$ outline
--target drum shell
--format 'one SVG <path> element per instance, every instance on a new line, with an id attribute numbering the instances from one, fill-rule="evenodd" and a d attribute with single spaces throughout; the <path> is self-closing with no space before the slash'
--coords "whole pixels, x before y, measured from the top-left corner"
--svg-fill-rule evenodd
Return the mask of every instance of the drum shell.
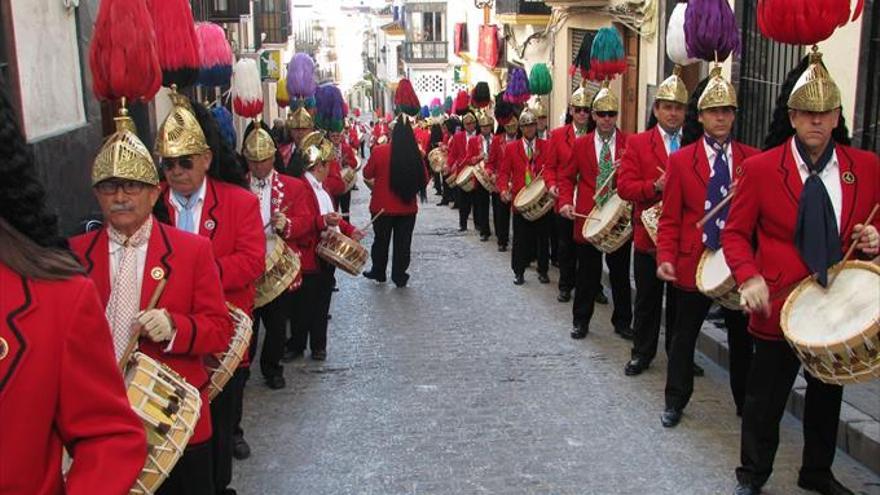
<path id="1" fill-rule="evenodd" d="M 369 257 L 369 251 L 356 241 L 340 233 L 333 230 L 328 230 L 325 235 L 316 247 L 316 253 L 320 258 L 334 266 L 354 276 L 360 275 Z"/>
<path id="2" fill-rule="evenodd" d="M 593 222 L 592 218 L 601 218 L 602 210 L 598 206 L 594 207 L 589 214 L 590 219 L 586 220 L 583 224 L 581 234 L 588 242 L 601 251 L 605 253 L 613 253 L 625 244 L 633 236 L 632 217 L 632 203 L 626 201 L 622 201 L 619 208 L 612 212 L 609 220 L 602 229 L 592 235 L 587 235 L 588 227 Z"/>
<path id="3" fill-rule="evenodd" d="M 244 311 L 227 302 L 231 318 L 234 323 L 234 334 L 226 351 L 215 356 L 217 362 L 211 363 L 206 362 L 206 367 L 209 373 L 209 381 L 207 387 L 208 400 L 212 401 L 223 389 L 233 375 L 249 349 L 253 331 L 252 327 L 253 321 Z"/>
<path id="4" fill-rule="evenodd" d="M 481 162 L 475 166 L 474 174 L 480 184 L 487 192 L 492 193 L 497 193 L 498 191 L 496 185 L 488 171 L 485 167 L 485 162 Z"/>
<path id="5" fill-rule="evenodd" d="M 640 217 L 646 231 L 654 244 L 655 246 L 657 243 L 657 239 L 659 228 L 659 222 L 662 211 L 662 201 L 642 211 Z"/>
<path id="6" fill-rule="evenodd" d="M 254 307 L 259 308 L 269 303 L 294 284 L 301 271 L 301 264 L 299 255 L 285 243 L 283 239 L 277 238 L 273 252 L 268 255 L 266 261 L 266 272 L 257 280 Z"/>
<path id="7" fill-rule="evenodd" d="M 555 199 L 549 191 L 544 180 L 539 178 L 519 191 L 513 201 L 514 209 L 524 217 L 527 221 L 536 221 L 551 211 L 555 203 Z"/>
<path id="8" fill-rule="evenodd" d="M 357 180 L 357 171 L 350 167 L 344 167 L 341 175 L 343 181 L 345 185 L 345 193 L 349 192 L 353 189 L 356 184 Z"/>
<path id="9" fill-rule="evenodd" d="M 696 285 L 698 290 L 705 295 L 712 299 L 725 308 L 738 311 L 742 310 L 740 303 L 740 295 L 737 289 L 737 284 L 731 272 L 723 283 L 718 286 L 713 288 L 709 288 L 705 286 L 702 274 L 708 262 L 708 258 L 712 251 L 706 250 L 705 249 L 698 263 L 696 274 Z"/>
<path id="10" fill-rule="evenodd" d="M 470 192 L 474 190 L 476 184 L 475 171 L 475 166 L 467 166 L 460 171 L 455 180 L 455 186 L 466 192 Z"/>
<path id="11" fill-rule="evenodd" d="M 437 147 L 430 151 L 427 156 L 431 170 L 435 173 L 441 173 L 447 165 L 447 161 L 448 155 L 446 151 L 441 148 Z"/>

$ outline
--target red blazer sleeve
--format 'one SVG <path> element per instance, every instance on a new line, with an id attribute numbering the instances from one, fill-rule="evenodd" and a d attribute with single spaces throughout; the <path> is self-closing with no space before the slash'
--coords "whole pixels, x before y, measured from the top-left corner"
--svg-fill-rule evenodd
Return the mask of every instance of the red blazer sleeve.
<path id="1" fill-rule="evenodd" d="M 570 205 L 574 205 L 574 191 L 578 182 L 579 170 L 586 169 L 585 161 L 587 153 L 584 146 L 585 142 L 578 138 L 573 145 L 571 160 L 567 163 L 561 165 L 557 172 L 557 186 L 559 190 L 559 203 L 561 206 Z"/>
<path id="2" fill-rule="evenodd" d="M 653 181 L 644 179 L 639 161 L 638 144 L 630 142 L 624 151 L 616 178 L 618 194 L 623 199 L 628 201 L 645 202 L 650 202 L 658 198 L 659 194 L 654 189 Z"/>
<path id="3" fill-rule="evenodd" d="M 198 243 L 199 251 L 193 262 L 199 266 L 193 272 L 195 277 L 191 285 L 194 291 L 192 312 L 188 314 L 169 312 L 176 329 L 171 348 L 167 353 L 199 355 L 222 352 L 226 350 L 233 335 L 233 329 L 225 304 L 221 281 L 214 260 L 210 243 L 206 240 Z"/>
<path id="4" fill-rule="evenodd" d="M 83 280 L 73 306 L 68 308 L 70 331 L 64 333 L 64 346 L 60 356 L 63 372 L 59 377 L 59 393 L 55 426 L 75 461 L 67 477 L 66 494 L 79 495 L 101 493 L 127 493 L 134 483 L 144 464 L 147 453 L 145 431 L 141 422 L 131 409 L 121 375 L 112 351 L 111 333 L 94 286 L 89 280 Z"/>
<path id="5" fill-rule="evenodd" d="M 498 170 L 498 163 L 500 159 L 501 153 L 501 142 L 498 138 L 498 135 L 495 135 L 492 140 L 489 151 L 489 155 L 486 161 L 486 170 L 493 174 L 497 174 Z"/>
<path id="6" fill-rule="evenodd" d="M 453 173 L 457 173 L 460 161 L 464 160 L 466 151 L 465 146 L 466 135 L 458 132 L 451 137 L 448 158 L 448 167 Z M 461 137 L 457 137 L 460 133 Z"/>
<path id="7" fill-rule="evenodd" d="M 468 139 L 467 148 L 467 154 L 464 163 L 468 165 L 474 165 L 482 160 L 483 156 L 481 142 L 479 142 L 483 139 L 479 134 Z"/>
<path id="8" fill-rule="evenodd" d="M 726 261 L 738 285 L 742 284 L 749 279 L 760 274 L 752 245 L 752 241 L 757 226 L 759 189 L 761 182 L 759 178 L 750 173 L 750 158 L 743 163 L 743 173 L 736 187 L 724 228 L 721 234 L 721 241 Z"/>
<path id="9" fill-rule="evenodd" d="M 320 212 L 314 208 L 313 203 L 314 199 L 310 184 L 304 179 L 300 179 L 301 183 L 296 192 L 294 202 L 295 206 L 294 210 L 294 214 L 291 219 L 293 223 L 293 239 L 300 241 L 311 236 L 317 236 L 327 227 Z"/>
<path id="10" fill-rule="evenodd" d="M 378 161 L 377 156 L 379 150 L 377 148 L 371 153 L 367 163 L 363 170 L 362 174 L 365 179 L 374 179 L 376 174 L 376 162 Z"/>
<path id="11" fill-rule="evenodd" d="M 684 192 L 682 184 L 682 160 L 674 158 L 680 154 L 669 159 L 667 166 L 667 177 L 663 195 L 663 205 L 658 227 L 657 248 L 657 264 L 667 262 L 675 266 L 679 250 L 683 211 L 683 196 Z"/>
<path id="12" fill-rule="evenodd" d="M 556 187 L 560 187 L 559 181 L 561 180 L 558 174 L 562 173 L 558 161 L 559 157 L 557 145 L 557 134 L 552 131 L 545 147 L 545 162 L 542 176 L 547 184 L 548 188 Z"/>
<path id="13" fill-rule="evenodd" d="M 356 229 L 354 226 L 347 221 L 341 219 L 339 226 L 340 231 L 345 235 L 350 237 Z"/>
<path id="14" fill-rule="evenodd" d="M 343 164 L 351 168 L 356 168 L 358 164 L 357 159 L 352 147 L 348 145 L 344 145 L 342 148 L 343 152 Z"/>
<path id="15" fill-rule="evenodd" d="M 513 154 L 510 149 L 505 149 L 504 155 L 500 162 L 500 166 L 498 172 L 496 180 L 496 187 L 500 193 L 510 192 L 510 183 L 512 163 L 511 164 Z M 511 144 L 510 143 L 503 145 L 507 148 L 510 148 Z M 519 143 L 518 139 L 517 141 L 513 141 L 513 143 Z"/>
<path id="16" fill-rule="evenodd" d="M 265 269 L 266 242 L 258 198 L 251 194 L 241 195 L 240 205 L 236 205 L 235 211 L 236 217 L 236 230 L 234 250 L 231 254 L 217 258 L 224 290 L 234 290 L 243 288 L 253 283 L 263 274 Z"/>
<path id="17" fill-rule="evenodd" d="M 328 175 L 322 184 L 324 188 L 333 199 L 345 193 L 345 184 L 341 176 L 341 168 L 338 160 L 332 160 L 330 163 Z"/>

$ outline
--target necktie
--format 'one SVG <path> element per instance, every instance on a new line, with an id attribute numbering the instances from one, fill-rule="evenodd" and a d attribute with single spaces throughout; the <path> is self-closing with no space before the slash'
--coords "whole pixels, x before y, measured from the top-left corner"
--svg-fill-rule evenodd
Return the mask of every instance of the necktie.
<path id="1" fill-rule="evenodd" d="M 669 155 L 679 150 L 680 144 L 680 138 L 678 132 L 667 136 L 669 147 Z"/>
<path id="2" fill-rule="evenodd" d="M 187 232 L 196 233 L 194 222 L 194 215 L 193 210 L 197 203 L 197 198 L 195 194 L 187 198 L 175 192 L 173 192 L 174 197 L 182 207 L 182 211 L 179 212 L 179 216 L 177 224 L 178 228 Z"/>
<path id="3" fill-rule="evenodd" d="M 526 152 L 528 160 L 525 177 L 525 185 L 528 186 L 532 183 L 532 178 L 533 154 L 533 146 L 531 141 L 526 141 Z"/>
<path id="4" fill-rule="evenodd" d="M 723 145 L 707 136 L 704 141 L 715 151 L 714 163 L 710 169 L 710 176 L 706 194 L 705 211 L 708 212 L 722 201 L 729 191 L 731 178 L 726 154 L 727 142 Z M 729 208 L 729 203 L 716 215 L 704 224 L 702 239 L 705 246 L 709 249 L 714 251 L 720 248 L 720 235 L 725 223 Z"/>
<path id="5" fill-rule="evenodd" d="M 797 223 L 794 238 L 794 242 L 804 262 L 812 273 L 818 274 L 818 282 L 824 287 L 828 286 L 827 268 L 842 259 L 838 225 L 831 200 L 823 181 L 819 175 L 831 160 L 834 150 L 833 139 L 814 165 L 811 160 L 802 143 L 795 137 L 797 150 L 810 172 L 805 182 L 799 199 Z"/>
<path id="6" fill-rule="evenodd" d="M 602 146 L 600 152 L 599 171 L 596 183 L 596 187 L 600 187 L 607 179 L 611 173 L 613 168 L 613 162 L 611 156 L 610 143 L 610 139 L 606 140 L 602 138 Z M 606 203 L 611 194 L 612 189 L 609 184 L 596 199 L 596 205 L 600 208 Z"/>
<path id="7" fill-rule="evenodd" d="M 108 227 L 108 237 L 114 242 L 123 246 L 123 251 L 114 277 L 106 313 L 111 330 L 116 358 L 119 359 L 127 346 L 131 334 L 132 324 L 138 312 L 140 303 L 140 296 L 138 285 L 137 260 L 137 249 L 147 243 L 152 226 L 152 217 L 131 236 L 127 238 L 112 227 Z"/>

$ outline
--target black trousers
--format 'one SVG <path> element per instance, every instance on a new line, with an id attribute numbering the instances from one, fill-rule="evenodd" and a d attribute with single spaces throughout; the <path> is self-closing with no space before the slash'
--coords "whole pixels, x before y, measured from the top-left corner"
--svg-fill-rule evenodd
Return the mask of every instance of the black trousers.
<path id="1" fill-rule="evenodd" d="M 208 440 L 199 444 L 187 446 L 183 454 L 169 475 L 156 492 L 156 495 L 216 495 L 213 479 L 212 456 L 212 442 Z"/>
<path id="2" fill-rule="evenodd" d="M 559 263 L 559 226 L 555 219 L 558 216 L 554 210 L 549 214 L 554 217 L 554 221 L 551 224 L 551 233 L 549 241 L 549 253 L 550 259 L 554 262 Z"/>
<path id="3" fill-rule="evenodd" d="M 491 235 L 489 215 L 490 203 L 490 193 L 478 184 L 473 191 L 471 196 L 473 208 L 474 220 L 475 225 L 480 234 L 487 236 Z"/>
<path id="4" fill-rule="evenodd" d="M 399 283 L 405 283 L 409 278 L 407 271 L 411 261 L 411 250 L 412 236 L 416 220 L 416 214 L 396 216 L 385 215 L 381 216 L 373 223 L 374 239 L 371 249 L 372 266 L 370 272 L 385 277 L 389 254 L 389 246 L 393 238 L 393 252 L 391 276 L 392 280 Z"/>
<path id="5" fill-rule="evenodd" d="M 693 366 L 696 343 L 703 323 L 712 305 L 712 300 L 698 291 L 679 290 L 676 299 L 676 316 L 674 335 L 668 355 L 667 380 L 665 390 L 665 403 L 667 408 L 683 410 L 688 403 L 693 393 Z M 737 410 L 740 411 L 744 402 L 746 377 L 751 359 L 753 342 L 747 331 L 748 318 L 743 312 L 722 308 L 728 334 L 730 363 L 730 384 Z"/>
<path id="6" fill-rule="evenodd" d="M 214 399 L 210 404 L 212 425 L 212 433 L 211 444 L 213 472 L 213 484 L 219 494 L 228 486 L 232 479 L 233 441 L 241 419 L 244 387 L 250 371 L 246 368 L 238 368 L 221 392 Z"/>
<path id="7" fill-rule="evenodd" d="M 329 311 L 332 295 L 333 281 L 335 268 L 318 259 L 319 270 L 316 272 L 304 274 L 296 307 L 293 330 L 293 342 L 292 351 L 297 352 L 303 352 L 307 345 L 312 352 L 326 351 L 328 320 Z"/>
<path id="8" fill-rule="evenodd" d="M 577 256 L 577 262 L 574 302 L 572 309 L 574 326 L 589 325 L 594 311 L 595 299 L 601 287 L 602 265 L 603 253 L 590 244 L 576 244 Z M 631 246 L 631 242 L 627 242 L 619 249 L 612 253 L 604 255 L 611 279 L 613 308 L 612 323 L 615 329 L 628 329 L 632 320 L 632 302 L 631 289 L 629 283 L 629 270 Z"/>
<path id="9" fill-rule="evenodd" d="M 510 230 L 510 222 L 511 210 L 510 204 L 502 201 L 499 193 L 491 193 L 491 199 L 494 228 L 495 233 L 499 246 L 506 246 L 509 244 Z"/>
<path id="10" fill-rule="evenodd" d="M 435 192 L 440 196 L 443 192 L 443 179 L 442 175 L 438 172 L 433 172 L 433 185 Z"/>
<path id="11" fill-rule="evenodd" d="M 269 303 L 262 307 L 254 310 L 253 327 L 253 337 L 250 350 L 251 362 L 256 358 L 256 347 L 259 340 L 259 331 L 261 321 L 266 330 L 266 334 L 264 338 L 260 353 L 260 367 L 262 375 L 266 379 L 283 374 L 283 367 L 280 362 L 284 352 L 284 346 L 286 338 L 286 329 L 291 310 L 291 306 L 294 301 L 294 293 L 285 291 Z"/>
<path id="12" fill-rule="evenodd" d="M 442 202 L 447 203 L 451 203 L 456 200 L 456 192 L 455 194 L 456 189 L 451 187 L 445 182 L 444 178 L 441 174 L 442 196 Z"/>
<path id="13" fill-rule="evenodd" d="M 559 278 L 558 287 L 560 291 L 569 291 L 574 290 L 576 277 L 577 255 L 577 250 L 574 238 L 574 222 L 558 214 L 554 214 L 554 218 L 556 229 L 556 234 L 558 238 L 557 259 L 559 266 Z"/>
<path id="14" fill-rule="evenodd" d="M 784 340 L 774 341 L 754 338 L 755 350 L 748 378 L 742 423 L 741 444 L 741 466 L 735 471 L 739 482 L 762 486 L 771 474 L 779 440 L 779 427 L 789 395 L 801 364 L 794 352 Z M 804 445 L 801 470 L 801 474 L 825 475 L 830 473 L 835 454 L 843 387 L 823 383 L 804 372 L 807 383 L 803 420 Z"/>
<path id="15" fill-rule="evenodd" d="M 351 192 L 351 190 L 342 195 L 337 198 L 339 210 L 342 216 L 347 220 L 348 220 L 350 216 Z"/>
<path id="16" fill-rule="evenodd" d="M 521 214 L 514 212 L 513 219 L 512 268 L 515 275 L 522 275 L 532 259 L 537 258 L 537 269 L 538 273 L 546 274 L 549 269 L 549 239 L 552 223 L 552 216 L 547 214 L 535 221 L 528 221 Z"/>
<path id="17" fill-rule="evenodd" d="M 473 202 L 474 191 L 468 192 L 465 191 L 460 188 L 457 188 L 458 194 L 456 204 L 459 215 L 459 225 L 460 229 L 466 229 L 469 217 L 470 216 Z M 475 226 L 475 230 L 479 229 L 476 218 L 474 220 Z"/>
<path id="18" fill-rule="evenodd" d="M 636 291 L 634 310 L 632 358 L 641 358 L 650 361 L 656 356 L 658 343 L 664 292 L 666 296 L 665 323 L 666 334 L 665 347 L 668 356 L 674 333 L 674 327 L 676 305 L 675 301 L 677 291 L 671 284 L 667 284 L 656 276 L 656 262 L 653 255 L 635 250 L 633 257 L 633 268 Z"/>

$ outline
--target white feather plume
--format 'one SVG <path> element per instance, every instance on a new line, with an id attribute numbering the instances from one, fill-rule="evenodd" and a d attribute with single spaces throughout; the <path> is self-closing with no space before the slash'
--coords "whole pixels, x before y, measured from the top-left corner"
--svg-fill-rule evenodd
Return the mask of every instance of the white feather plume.
<path id="1" fill-rule="evenodd" d="M 233 67 L 233 71 L 231 89 L 233 98 L 238 98 L 240 101 L 248 103 L 262 100 L 262 88 L 259 69 L 255 60 L 247 58 L 242 58 L 237 61 Z"/>
<path id="2" fill-rule="evenodd" d="M 667 56 L 677 65 L 684 66 L 699 62 L 699 58 L 688 58 L 684 26 L 685 22 L 686 3 L 678 3 L 675 7 L 669 19 L 666 37 L 666 44 Z"/>

